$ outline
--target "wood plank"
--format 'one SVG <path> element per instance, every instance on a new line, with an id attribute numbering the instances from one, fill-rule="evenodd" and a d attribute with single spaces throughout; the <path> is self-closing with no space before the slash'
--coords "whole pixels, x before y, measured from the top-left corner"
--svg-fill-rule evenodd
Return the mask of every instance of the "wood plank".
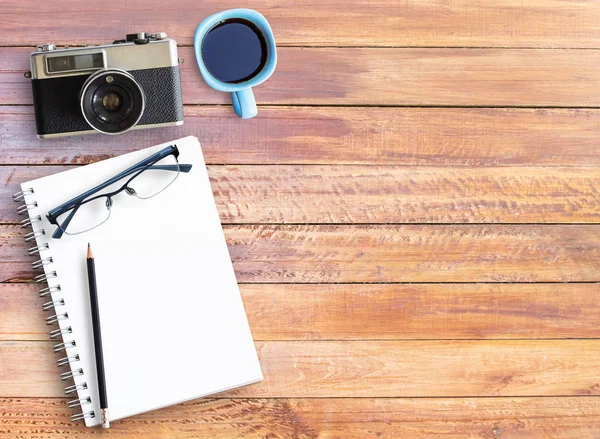
<path id="1" fill-rule="evenodd" d="M 598 281 L 600 273 L 600 228 L 593 226 L 361 226 L 355 227 L 341 226 L 229 226 L 225 232 L 239 282 L 469 282 Z"/>
<path id="2" fill-rule="evenodd" d="M 597 13 L 597 3 L 592 0 L 580 0 L 576 2 L 553 0 L 532 0 L 525 2 L 518 0 L 484 0 L 475 2 L 467 0 L 408 2 L 392 0 L 365 3 L 357 0 L 319 2 L 312 0 L 297 0 L 284 6 L 272 0 L 251 0 L 244 3 L 244 7 L 258 9 L 269 19 L 279 45 L 299 44 L 308 45 L 493 46 L 538 47 L 600 47 L 600 25 Z M 241 6 L 232 0 L 193 2 L 173 1 L 167 5 L 159 0 L 147 0 L 135 7 L 129 3 L 110 0 L 104 2 L 102 10 L 91 14 L 75 0 L 62 1 L 60 8 L 30 0 L 5 0 L 0 15 L 5 30 L 0 37 L 0 44 L 22 44 L 33 45 L 49 41 L 72 44 L 107 43 L 136 31 L 166 31 L 181 44 L 192 44 L 193 33 L 199 22 L 212 13 Z"/>
<path id="3" fill-rule="evenodd" d="M 272 78 L 255 89 L 256 101 L 261 104 L 346 105 L 398 105 L 457 106 L 466 105 L 489 106 L 550 106 L 573 107 L 600 106 L 600 77 L 599 72 L 600 50 L 548 50 L 413 48 L 307 48 L 283 47 L 278 50 L 278 67 Z M 22 74 L 29 69 L 29 48 L 0 47 L 0 58 L 4 61 L 0 69 L 0 104 L 32 104 L 30 80 Z M 195 62 L 193 48 L 185 47 L 179 49 L 179 55 L 186 60 L 181 67 L 184 104 L 231 104 L 229 95 L 209 89 L 201 77 Z"/>
<path id="4" fill-rule="evenodd" d="M 490 168 L 478 169 L 352 166 L 248 166 L 244 167 L 209 167 L 209 175 L 222 222 L 228 223 L 487 223 L 600 222 L 600 172 L 594 168 Z"/>
<path id="5" fill-rule="evenodd" d="M 328 340 L 413 339 L 526 339 L 600 338 L 600 284 L 503 284 L 355 285 L 335 285 L 245 284 L 240 287 L 246 311 L 255 340 Z M 48 340 L 48 327 L 44 322 L 40 305 L 46 301 L 36 296 L 40 286 L 32 284 L 0 284 L 0 340 Z"/>
<path id="6" fill-rule="evenodd" d="M 595 437 L 600 419 L 600 398 L 590 397 L 530 398 L 524 397 L 510 398 L 394 399 L 320 399 L 201 399 L 111 423 L 110 431 L 102 431 L 102 435 L 110 438 L 153 437 L 208 439 L 255 438 L 288 439 L 344 438 L 349 439 L 396 439 L 400 437 L 420 437 L 438 435 L 451 438 L 521 438 L 542 437 L 583 439 Z M 76 411 L 66 408 L 66 401 L 61 399 L 21 398 L 2 398 L 0 402 L 0 433 L 6 439 L 35 439 L 53 437 L 85 438 L 94 436 L 98 430 L 85 428 L 81 423 L 71 424 L 67 418 Z"/>
<path id="7" fill-rule="evenodd" d="M 461 225 L 347 226 L 261 225 L 257 226 L 225 226 L 224 230 L 238 282 L 284 283 L 412 282 L 600 282 L 600 226 L 536 225 L 506 225 L 474 226 Z M 29 280 L 39 273 L 31 268 L 32 257 L 27 256 L 23 239 L 24 231 L 16 226 L 0 226 L 0 282 Z"/>
<path id="8" fill-rule="evenodd" d="M 224 224 L 265 223 L 549 223 L 600 223 L 600 171 L 591 167 L 556 167 L 548 168 L 530 167 L 462 168 L 371 166 L 281 166 L 209 166 L 208 171 L 221 220 Z M 4 166 L 0 168 L 0 199 L 10 200 L 10 196 L 20 190 L 20 183 L 70 169 L 63 166 L 38 167 Z M 24 218 L 16 214 L 16 205 L 6 201 L 0 205 L 0 223 L 16 223 Z"/>
<path id="9" fill-rule="evenodd" d="M 185 107 L 185 123 L 182 127 L 136 131 L 117 136 L 96 135 L 40 141 L 36 138 L 33 111 L 31 107 L 0 106 L 0 146 L 2 150 L 2 162 L 8 164 L 85 164 L 189 135 L 196 135 L 201 141 L 206 162 L 210 164 L 283 164 L 287 163 L 415 165 L 440 166 L 490 166 L 523 165 L 589 166 L 600 165 L 600 109 L 568 109 L 400 108 L 364 108 L 262 107 L 257 118 L 242 121 L 227 107 Z"/>
<path id="10" fill-rule="evenodd" d="M 221 396 L 254 397 L 425 397 L 600 395 L 600 340 L 463 341 L 434 341 L 276 341 L 255 343 L 265 378 L 263 382 L 221 394 Z M 0 356 L 3 360 L 3 366 L 0 370 L 0 397 L 60 397 L 64 395 L 54 362 L 55 358 L 50 342 L 0 342 Z"/>
<path id="11" fill-rule="evenodd" d="M 462 282 L 539 282 L 600 281 L 600 227 L 594 226 L 306 226 L 228 226 L 225 232 L 238 281 L 243 282 Z"/>

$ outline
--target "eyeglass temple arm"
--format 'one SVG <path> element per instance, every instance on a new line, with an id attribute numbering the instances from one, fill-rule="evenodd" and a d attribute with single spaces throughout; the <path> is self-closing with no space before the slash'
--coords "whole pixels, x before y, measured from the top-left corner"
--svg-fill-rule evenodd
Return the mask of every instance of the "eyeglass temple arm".
<path id="1" fill-rule="evenodd" d="M 173 154 L 177 157 L 178 155 L 178 151 L 176 146 L 171 145 L 142 161 L 123 171 L 107 181 L 66 202 L 52 210 L 48 213 L 47 217 L 51 223 L 56 224 L 56 218 L 66 211 L 72 208 L 85 199 L 99 191 L 130 175 L 131 174 L 138 171 L 142 168 L 167 156 Z M 183 164 L 179 166 L 181 172 L 189 172 L 192 166 L 192 165 Z M 176 171 L 177 167 L 173 164 L 172 169 L 166 169 L 169 170 Z M 162 165 L 168 167 L 168 165 Z"/>
<path id="2" fill-rule="evenodd" d="M 62 236 L 64 232 L 63 231 L 63 226 L 65 230 L 80 207 L 75 207 L 77 208 L 74 208 L 60 225 L 60 227 L 57 227 L 52 236 L 53 239 L 60 239 Z"/>
<path id="3" fill-rule="evenodd" d="M 158 170 L 177 171 L 186 173 L 190 171 L 193 165 L 189 164 L 180 164 L 178 165 L 153 165 L 148 167 L 147 169 Z"/>

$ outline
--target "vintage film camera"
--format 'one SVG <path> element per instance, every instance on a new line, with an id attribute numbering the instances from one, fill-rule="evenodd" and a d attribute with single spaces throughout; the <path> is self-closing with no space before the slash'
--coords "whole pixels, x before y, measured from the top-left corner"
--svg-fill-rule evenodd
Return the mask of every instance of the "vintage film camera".
<path id="1" fill-rule="evenodd" d="M 37 133 L 39 138 L 49 138 L 98 132 L 108 134 L 119 134 L 132 129 L 170 126 L 183 124 L 183 108 L 178 55 L 176 41 L 167 37 L 166 33 L 138 33 L 127 35 L 126 40 L 118 40 L 108 45 L 58 49 L 52 44 L 39 45 L 30 56 L 31 74 Z"/>

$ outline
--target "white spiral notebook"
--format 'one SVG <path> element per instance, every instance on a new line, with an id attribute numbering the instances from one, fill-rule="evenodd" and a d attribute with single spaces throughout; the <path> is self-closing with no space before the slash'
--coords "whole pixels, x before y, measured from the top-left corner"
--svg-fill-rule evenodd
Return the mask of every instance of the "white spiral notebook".
<path id="1" fill-rule="evenodd" d="M 20 201 L 24 201 L 21 211 L 29 215 L 31 253 L 38 253 L 44 273 L 37 278 L 49 312 L 47 322 L 57 321 L 49 328 L 57 349 L 63 353 L 59 362 L 66 389 L 73 396 L 70 406 L 81 407 L 73 419 L 84 419 L 87 426 L 99 425 L 100 421 L 86 263 L 87 243 L 91 243 L 95 258 L 110 421 L 115 420 L 260 381 L 262 375 L 211 189 L 199 142 L 194 136 L 178 140 L 22 184 Z M 141 200 L 124 192 L 114 197 L 110 220 L 91 231 L 78 235 L 64 235 L 59 239 L 50 238 L 56 228 L 44 217 L 50 210 L 105 181 L 168 145 L 176 145 L 180 151 L 179 162 L 193 165 L 190 172 L 180 174 L 171 186 L 151 199 Z"/>

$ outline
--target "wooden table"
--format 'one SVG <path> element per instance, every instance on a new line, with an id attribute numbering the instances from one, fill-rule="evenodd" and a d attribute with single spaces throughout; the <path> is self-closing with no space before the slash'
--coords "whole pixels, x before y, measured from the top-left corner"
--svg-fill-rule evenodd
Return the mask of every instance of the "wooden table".
<path id="1" fill-rule="evenodd" d="M 200 140 L 266 381 L 243 389 L 115 422 L 106 436 L 124 438 L 410 438 L 434 436 L 492 438 L 599 438 L 600 434 L 600 14 L 599 0 L 541 0 L 315 1 L 164 1 L 44 2 L 3 0 L 0 6 L 0 428 L 2 438 L 83 438 L 101 431 L 72 424 L 47 335 L 31 267 L 11 196 L 20 182 L 187 135 L 196 135 Z M 30 81 L 24 77 L 32 47 L 43 42 L 77 45 L 106 43 L 135 31 L 166 31 L 180 43 L 186 120 L 184 127 L 141 131 L 114 137 L 95 136 L 39 141 L 35 136 Z M 279 65 L 272 79 L 254 90 L 260 106 L 258 118 L 242 121 L 233 114 L 228 96 L 208 89 L 198 73 L 191 44 L 196 24 L 215 11 L 243 5 L 257 9 L 269 18 L 279 45 Z"/>

